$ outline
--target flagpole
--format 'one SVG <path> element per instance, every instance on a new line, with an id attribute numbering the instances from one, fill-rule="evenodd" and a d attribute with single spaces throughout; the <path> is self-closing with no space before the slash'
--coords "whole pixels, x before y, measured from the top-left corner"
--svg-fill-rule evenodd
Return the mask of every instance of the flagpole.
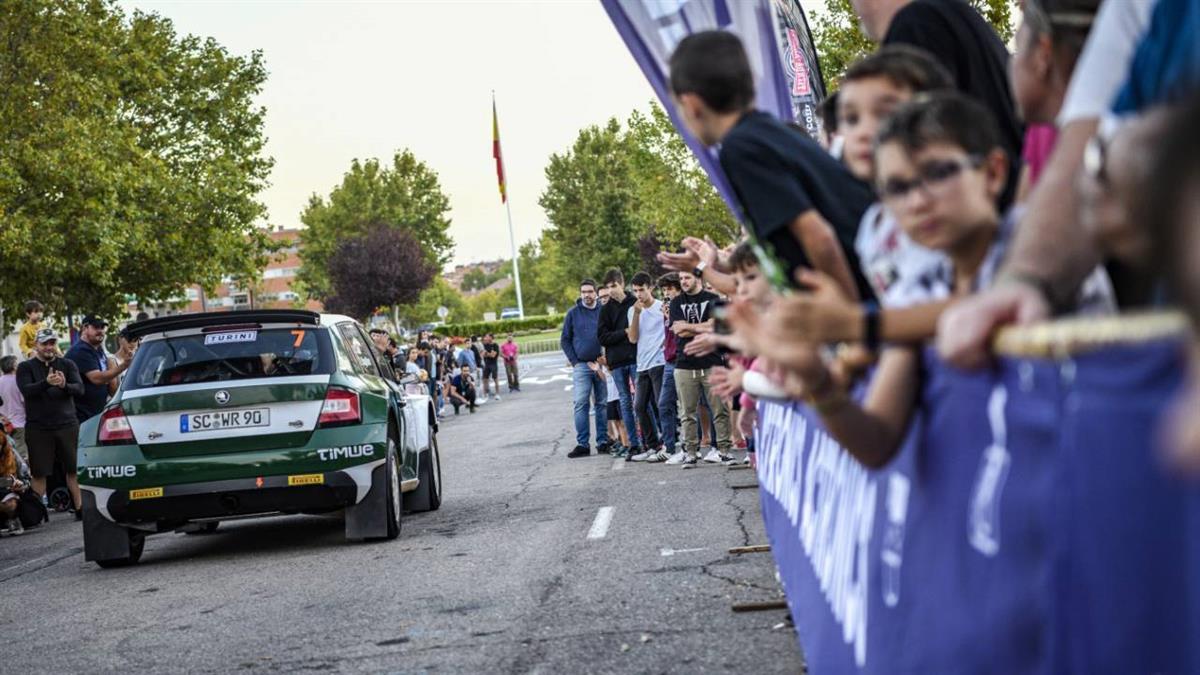
<path id="1" fill-rule="evenodd" d="M 523 320 L 524 314 L 523 301 L 519 269 L 519 262 L 515 240 L 512 220 L 510 199 L 505 200 L 510 238 L 510 247 L 512 254 L 512 258 L 514 281 L 519 315 Z"/>
<path id="2" fill-rule="evenodd" d="M 508 174 L 504 167 L 503 153 L 500 151 L 498 159 L 504 179 L 504 202 L 506 209 L 512 259 L 514 284 L 518 306 L 518 312 L 521 319 L 525 318 L 519 270 L 519 259 L 516 246 L 511 210 L 511 201 L 508 192 Z M 493 108 L 495 113 L 495 96 L 493 90 Z M 500 142 L 497 135 L 497 143 L 500 148 Z"/>

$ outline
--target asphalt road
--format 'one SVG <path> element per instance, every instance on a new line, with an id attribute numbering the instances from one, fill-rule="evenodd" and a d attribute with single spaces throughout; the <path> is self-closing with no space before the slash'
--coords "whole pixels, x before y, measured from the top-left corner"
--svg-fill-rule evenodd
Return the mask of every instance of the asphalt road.
<path id="1" fill-rule="evenodd" d="M 439 435 L 446 492 L 439 512 L 406 515 L 398 541 L 366 544 L 344 542 L 340 517 L 295 516 L 225 523 L 212 535 L 163 534 L 148 539 L 141 565 L 106 571 L 83 561 L 80 527 L 64 514 L 21 537 L 0 540 L 0 669 L 6 672 L 269 672 L 301 670 L 500 673 L 798 673 L 804 666 L 784 610 L 733 614 L 731 604 L 781 599 L 770 554 L 728 555 L 727 548 L 765 542 L 755 489 L 730 489 L 754 481 L 752 472 L 709 466 L 692 469 L 616 462 L 606 455 L 570 460 L 564 457 L 574 444 L 569 387 L 560 354 L 528 358 L 524 391 L 444 422 Z"/>

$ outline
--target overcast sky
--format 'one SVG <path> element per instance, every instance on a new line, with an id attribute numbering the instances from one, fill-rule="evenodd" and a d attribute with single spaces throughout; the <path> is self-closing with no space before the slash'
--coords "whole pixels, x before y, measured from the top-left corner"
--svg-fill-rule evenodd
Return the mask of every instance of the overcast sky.
<path id="1" fill-rule="evenodd" d="M 267 153 L 276 159 L 270 186 L 261 196 L 268 209 L 270 224 L 298 228 L 300 213 L 312 192 L 327 196 L 355 158 L 389 159 L 395 150 L 407 147 L 436 171 L 450 200 L 455 263 L 510 256 L 505 214 L 498 193 L 491 151 L 491 91 L 496 92 L 517 244 L 535 238 L 547 223 L 537 200 L 545 186 L 544 169 L 550 155 L 568 148 L 581 128 L 648 106 L 654 95 L 597 0 L 378 3 L 190 0 L 122 0 L 121 6 L 155 12 L 172 19 L 178 32 L 214 37 L 235 55 L 262 49 L 269 75 L 259 102 L 266 107 Z M 821 3 L 803 0 L 807 10 Z"/>

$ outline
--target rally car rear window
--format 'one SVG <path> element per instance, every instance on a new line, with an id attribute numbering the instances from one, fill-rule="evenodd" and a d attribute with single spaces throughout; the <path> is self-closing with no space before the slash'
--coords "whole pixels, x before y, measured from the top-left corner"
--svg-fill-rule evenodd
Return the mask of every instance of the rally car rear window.
<path id="1" fill-rule="evenodd" d="M 125 384 L 126 389 L 258 378 L 268 378 L 333 373 L 335 366 L 335 358 L 326 332 L 318 328 L 299 328 L 257 329 L 256 328 L 209 332 L 150 341 L 139 347 Z"/>

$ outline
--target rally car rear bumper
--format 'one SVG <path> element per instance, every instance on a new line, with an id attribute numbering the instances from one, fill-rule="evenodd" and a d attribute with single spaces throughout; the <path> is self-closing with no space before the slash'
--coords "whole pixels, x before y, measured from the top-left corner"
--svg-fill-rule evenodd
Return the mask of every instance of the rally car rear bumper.
<path id="1" fill-rule="evenodd" d="M 98 513 L 110 522 L 153 531 L 172 528 L 188 521 L 239 517 L 258 514 L 329 510 L 355 505 L 363 501 L 371 488 L 373 470 L 385 462 L 381 459 L 345 469 L 313 474 L 269 476 L 251 478 L 202 482 L 124 490 L 81 485 L 81 489 L 90 496 Z"/>

